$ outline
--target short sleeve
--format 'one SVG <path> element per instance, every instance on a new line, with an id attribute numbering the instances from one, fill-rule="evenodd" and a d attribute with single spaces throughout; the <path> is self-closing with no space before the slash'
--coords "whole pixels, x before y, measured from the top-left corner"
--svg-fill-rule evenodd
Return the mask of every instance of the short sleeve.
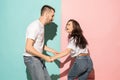
<path id="1" fill-rule="evenodd" d="M 75 41 L 72 39 L 70 39 L 68 43 L 67 49 L 68 48 L 69 48 L 73 50 L 75 49 Z"/>
<path id="2" fill-rule="evenodd" d="M 29 38 L 35 40 L 37 36 L 38 32 L 38 30 L 36 26 L 31 25 L 27 28 L 26 37 L 27 38 Z"/>

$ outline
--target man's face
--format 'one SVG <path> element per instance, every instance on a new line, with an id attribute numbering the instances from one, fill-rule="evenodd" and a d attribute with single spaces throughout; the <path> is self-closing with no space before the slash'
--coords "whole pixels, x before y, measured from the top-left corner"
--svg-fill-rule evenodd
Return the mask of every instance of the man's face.
<path id="1" fill-rule="evenodd" d="M 47 23 L 51 23 L 53 21 L 54 15 L 54 11 L 52 10 L 48 13 L 47 18 Z"/>

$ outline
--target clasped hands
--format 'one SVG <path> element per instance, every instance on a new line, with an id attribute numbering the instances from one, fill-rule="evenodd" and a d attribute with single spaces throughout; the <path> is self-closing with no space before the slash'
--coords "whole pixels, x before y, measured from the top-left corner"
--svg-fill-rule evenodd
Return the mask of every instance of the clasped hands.
<path id="1" fill-rule="evenodd" d="M 49 62 L 54 62 L 52 61 L 56 60 L 55 56 L 60 53 L 54 53 L 54 56 L 47 56 L 47 57 L 46 61 Z"/>

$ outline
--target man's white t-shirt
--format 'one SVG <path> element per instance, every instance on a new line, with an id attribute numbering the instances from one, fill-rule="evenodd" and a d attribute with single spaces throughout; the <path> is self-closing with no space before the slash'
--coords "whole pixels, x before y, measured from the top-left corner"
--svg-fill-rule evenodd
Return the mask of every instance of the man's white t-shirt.
<path id="1" fill-rule="evenodd" d="M 71 54 L 70 52 L 71 56 L 71 57 L 75 57 L 79 55 L 80 53 L 84 53 L 87 54 L 88 53 L 88 49 L 86 48 L 82 49 L 77 46 L 76 48 L 75 42 L 73 38 L 71 38 L 68 43 L 67 49 L 68 48 L 72 49 Z"/>
<path id="2" fill-rule="evenodd" d="M 35 41 L 34 46 L 34 47 L 38 52 L 42 53 L 43 52 L 44 38 L 44 25 L 38 20 L 40 19 L 36 20 L 29 25 L 26 32 L 26 41 L 29 37 L 29 39 L 33 39 Z M 34 56 L 32 55 L 29 53 L 28 54 L 25 50 L 24 56 Z"/>

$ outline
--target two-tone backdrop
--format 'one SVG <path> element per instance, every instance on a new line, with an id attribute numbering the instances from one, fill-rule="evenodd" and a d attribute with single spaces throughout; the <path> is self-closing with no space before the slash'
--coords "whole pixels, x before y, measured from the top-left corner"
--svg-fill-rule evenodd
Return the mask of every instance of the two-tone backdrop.
<path id="1" fill-rule="evenodd" d="M 89 45 L 90 55 L 93 61 L 94 67 L 94 74 L 95 80 L 119 80 L 120 78 L 119 74 L 120 72 L 120 68 L 119 70 L 120 65 L 119 60 L 120 60 L 119 56 L 120 56 L 119 52 L 120 46 L 120 35 L 119 37 L 120 31 L 119 32 L 120 26 L 120 1 L 118 0 L 1 0 L 0 3 L 0 64 L 0 80 L 30 80 L 29 74 L 27 73 L 23 60 L 23 56 L 25 44 L 25 34 L 27 26 L 33 21 L 39 18 L 40 13 L 40 9 L 43 5 L 47 4 L 50 5 L 55 8 L 56 12 L 55 11 L 54 23 L 48 26 L 46 26 L 45 43 L 47 45 L 52 48 L 56 49 L 58 51 L 62 51 L 66 48 L 67 44 L 67 34 L 65 31 L 65 26 L 68 20 L 72 18 L 73 19 L 77 20 L 80 24 L 83 30 L 83 32 L 89 43 Z M 47 67 L 47 68 L 52 79 L 53 80 L 67 80 L 67 74 L 69 67 L 70 63 L 69 59 L 67 62 L 68 55 L 67 57 L 62 58 L 58 61 L 51 63 L 46 63 Z M 47 52 L 43 52 L 45 53 L 51 56 L 52 56 L 52 54 Z M 65 63 L 64 66 L 59 62 Z"/>

